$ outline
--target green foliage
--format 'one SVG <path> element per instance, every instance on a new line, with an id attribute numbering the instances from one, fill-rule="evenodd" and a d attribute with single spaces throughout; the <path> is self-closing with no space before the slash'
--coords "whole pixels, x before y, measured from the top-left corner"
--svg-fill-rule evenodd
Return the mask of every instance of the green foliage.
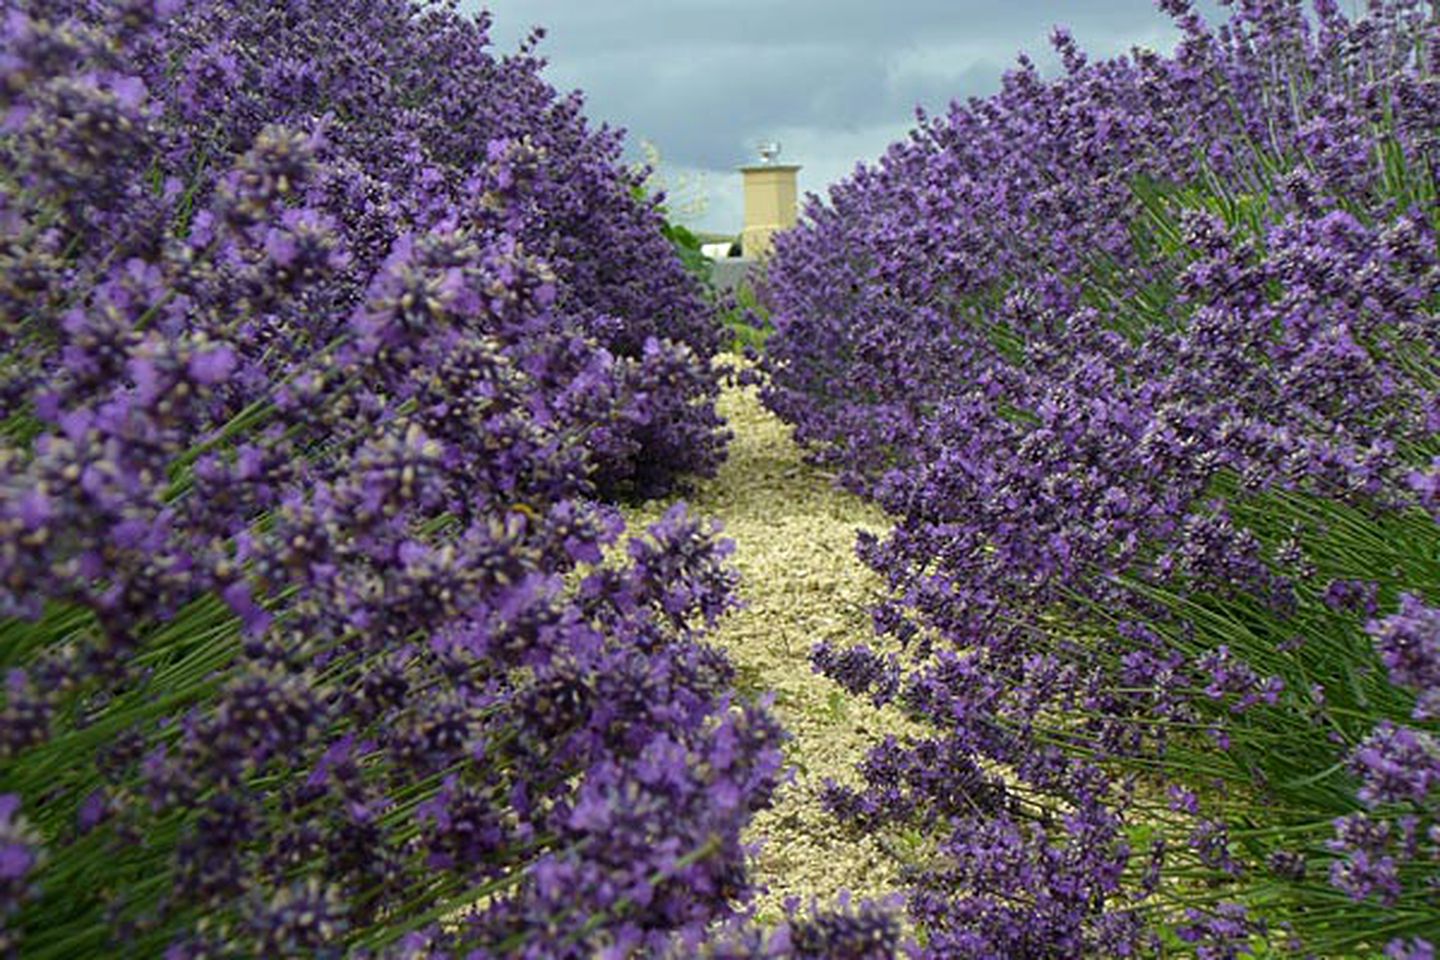
<path id="1" fill-rule="evenodd" d="M 732 296 L 732 302 L 724 306 L 719 317 L 731 336 L 730 350 L 738 354 L 747 350 L 762 351 L 774 329 L 769 312 L 750 283 L 746 281 L 738 287 Z"/>
<path id="2" fill-rule="evenodd" d="M 674 248 L 679 258 L 687 270 L 708 285 L 713 271 L 709 258 L 704 255 L 701 249 L 701 241 L 693 232 L 683 225 L 667 221 L 661 230 Z"/>

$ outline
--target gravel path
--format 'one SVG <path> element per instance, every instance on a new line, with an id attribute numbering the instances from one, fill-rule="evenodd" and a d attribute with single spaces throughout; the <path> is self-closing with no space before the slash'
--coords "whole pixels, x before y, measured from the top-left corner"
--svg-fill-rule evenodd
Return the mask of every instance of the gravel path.
<path id="1" fill-rule="evenodd" d="M 756 864 L 756 879 L 769 890 L 759 901 L 761 917 L 776 917 L 786 896 L 817 897 L 826 904 L 842 889 L 866 897 L 894 891 L 896 864 L 871 835 L 856 841 L 838 834 L 815 796 L 826 778 L 854 783 L 852 768 L 882 731 L 894 732 L 902 719 L 843 694 L 833 683 L 811 672 L 807 653 L 818 640 L 873 641 L 867 609 L 881 583 L 853 556 L 856 529 L 887 530 L 883 512 L 837 489 L 826 475 L 804 463 L 787 427 L 760 405 L 752 388 L 727 387 L 719 406 L 735 434 L 727 461 L 715 479 L 701 482 L 687 499 L 698 515 L 720 519 L 737 546 L 733 560 L 743 575 L 742 592 L 748 607 L 729 616 L 714 636 L 740 669 L 740 685 L 746 692 L 776 691 L 776 713 L 793 736 L 786 754 L 796 768 L 795 779 L 752 825 L 750 839 L 761 844 Z M 668 504 L 654 503 L 627 515 L 633 525 L 654 521 Z"/>

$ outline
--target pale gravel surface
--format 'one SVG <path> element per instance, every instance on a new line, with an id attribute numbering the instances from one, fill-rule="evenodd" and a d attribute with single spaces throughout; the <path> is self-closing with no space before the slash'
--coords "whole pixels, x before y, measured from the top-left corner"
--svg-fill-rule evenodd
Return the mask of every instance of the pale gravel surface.
<path id="1" fill-rule="evenodd" d="M 727 387 L 719 406 L 734 432 L 728 460 L 714 480 L 702 481 L 686 499 L 697 515 L 719 519 L 738 547 L 732 559 L 743 576 L 742 591 L 747 607 L 725 619 L 713 638 L 738 666 L 743 690 L 777 692 L 776 713 L 793 737 L 786 756 L 797 767 L 794 781 L 783 789 L 773 808 L 756 816 L 748 839 L 762 844 L 755 866 L 756 879 L 769 890 L 759 902 L 761 916 L 775 917 L 787 895 L 829 903 L 841 889 L 863 897 L 895 892 L 897 863 L 872 835 L 858 840 L 840 835 L 819 804 L 815 794 L 826 778 L 855 783 L 854 764 L 864 757 L 867 745 L 886 733 L 900 732 L 905 723 L 892 710 L 878 711 L 811 671 L 807 652 L 819 640 L 875 644 L 867 610 L 881 583 L 853 554 L 857 529 L 881 532 L 889 527 L 882 512 L 835 487 L 827 476 L 805 463 L 786 426 L 761 406 L 752 388 Z M 657 503 L 626 513 L 635 527 L 658 518 L 667 504 Z"/>

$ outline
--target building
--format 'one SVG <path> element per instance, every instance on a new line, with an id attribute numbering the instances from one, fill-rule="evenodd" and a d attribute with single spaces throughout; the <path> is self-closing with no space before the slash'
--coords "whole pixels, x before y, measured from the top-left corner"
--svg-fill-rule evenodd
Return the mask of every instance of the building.
<path id="1" fill-rule="evenodd" d="M 713 260 L 712 283 L 720 292 L 732 292 L 746 280 L 755 264 L 763 260 L 770 252 L 774 235 L 796 224 L 798 216 L 798 165 L 777 163 L 780 147 L 778 143 L 769 142 L 760 145 L 760 162 L 741 167 L 744 193 L 744 224 L 737 241 L 706 243 L 701 250 Z"/>

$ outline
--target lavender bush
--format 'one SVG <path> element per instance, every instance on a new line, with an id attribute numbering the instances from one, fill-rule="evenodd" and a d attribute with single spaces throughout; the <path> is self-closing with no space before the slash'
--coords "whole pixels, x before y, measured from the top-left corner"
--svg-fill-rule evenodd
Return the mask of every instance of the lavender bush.
<path id="1" fill-rule="evenodd" d="M 827 799 L 838 816 L 859 828 L 922 837 L 908 904 L 935 957 L 1124 955 L 1177 948 L 1210 958 L 1255 953 L 1424 956 L 1440 934 L 1434 655 L 1440 533 L 1435 525 L 1440 204 L 1440 25 L 1430 4 L 1377 0 L 1355 21 L 1327 1 L 1251 0 L 1213 31 L 1181 0 L 1165 0 L 1183 35 L 1177 51 L 1091 63 L 1062 30 L 1054 38 L 1065 72 L 1048 82 L 1025 60 L 995 97 L 955 105 L 810 207 L 800 228 L 779 239 L 766 290 L 776 331 L 765 347 L 766 400 L 850 486 L 878 500 L 896 519 L 887 538 L 861 540 L 860 554 L 889 580 L 893 598 L 876 611 L 877 629 L 902 644 L 904 656 L 820 647 L 815 664 L 854 693 L 900 704 L 933 735 L 877 745 L 858 790 L 834 787 Z"/>
<path id="2" fill-rule="evenodd" d="M 764 708 L 732 697 L 732 669 L 703 633 L 736 600 L 725 541 L 679 506 L 644 534 L 628 537 L 605 497 L 654 494 L 716 467 L 725 437 L 713 408 L 718 327 L 618 158 L 619 134 L 587 125 L 577 99 L 554 94 L 531 47 L 501 58 L 487 50 L 487 20 L 401 0 L 194 3 L 3 0 L 0 12 L 0 620 L 0 955 L 75 956 L 581 956 L 656 953 L 728 916 L 749 892 L 739 831 L 776 783 L 780 732 Z"/>

